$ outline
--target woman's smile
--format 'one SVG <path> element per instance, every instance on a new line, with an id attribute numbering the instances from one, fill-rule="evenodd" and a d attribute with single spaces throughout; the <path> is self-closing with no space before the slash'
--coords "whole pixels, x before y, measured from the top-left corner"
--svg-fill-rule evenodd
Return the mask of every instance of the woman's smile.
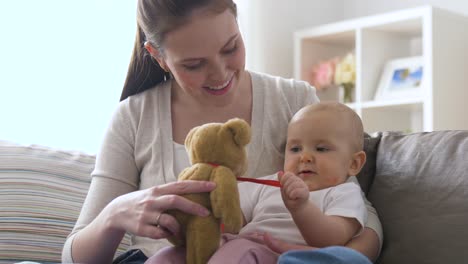
<path id="1" fill-rule="evenodd" d="M 232 86 L 233 80 L 234 75 L 232 75 L 226 82 L 221 85 L 215 87 L 207 86 L 202 87 L 209 93 L 213 95 L 223 95 L 227 93 L 230 89 Z"/>

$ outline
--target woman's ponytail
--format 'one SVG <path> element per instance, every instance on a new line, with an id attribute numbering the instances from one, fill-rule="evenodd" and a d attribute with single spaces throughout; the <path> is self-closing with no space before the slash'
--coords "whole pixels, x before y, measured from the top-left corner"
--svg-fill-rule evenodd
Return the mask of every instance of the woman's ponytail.
<path id="1" fill-rule="evenodd" d="M 146 40 L 144 33 L 138 24 L 134 47 L 122 93 L 120 99 L 121 102 L 130 96 L 144 91 L 162 82 L 166 79 L 170 78 L 168 73 L 167 73 L 160 67 L 158 63 L 153 60 L 151 56 L 144 47 L 144 44 Z"/>

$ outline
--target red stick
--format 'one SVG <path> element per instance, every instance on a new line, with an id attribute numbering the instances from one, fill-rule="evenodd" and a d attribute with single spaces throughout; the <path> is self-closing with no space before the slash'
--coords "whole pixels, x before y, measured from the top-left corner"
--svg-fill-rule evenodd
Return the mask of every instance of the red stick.
<path id="1" fill-rule="evenodd" d="M 273 186 L 277 187 L 281 187 L 281 185 L 279 181 L 275 180 L 268 180 L 260 179 L 248 178 L 242 177 L 238 177 L 236 178 L 240 181 L 244 181 L 256 183 Z"/>
<path id="2" fill-rule="evenodd" d="M 249 178 L 242 177 L 238 177 L 236 178 L 240 181 L 244 181 L 256 183 L 273 186 L 277 187 L 281 187 L 281 185 L 279 181 L 275 180 L 268 180 Z M 218 167 L 220 165 L 213 163 L 210 162 L 206 163 L 214 167 Z"/>

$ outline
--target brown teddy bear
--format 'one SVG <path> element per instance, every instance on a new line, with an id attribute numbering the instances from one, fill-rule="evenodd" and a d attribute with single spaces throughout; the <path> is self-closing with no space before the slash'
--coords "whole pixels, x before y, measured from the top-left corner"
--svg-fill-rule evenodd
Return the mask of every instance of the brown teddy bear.
<path id="1" fill-rule="evenodd" d="M 206 217 L 195 216 L 176 211 L 171 212 L 181 224 L 182 232 L 185 236 L 182 241 L 174 237 L 169 238 L 170 242 L 177 246 L 186 245 L 186 264 L 206 264 L 219 246 L 221 235 L 221 223 L 224 227 L 224 232 L 231 233 L 239 233 L 243 223 L 243 218 L 240 206 L 236 177 L 244 174 L 247 168 L 247 160 L 245 146 L 249 143 L 251 135 L 250 126 L 242 119 L 235 118 L 223 123 L 209 123 L 192 129 L 188 134 L 185 140 L 185 145 L 190 157 L 191 166 L 183 170 L 177 180 L 195 180 L 212 181 L 216 183 L 216 189 L 209 193 L 202 193 L 183 195 L 187 198 L 200 204 L 211 211 L 210 215 Z"/>

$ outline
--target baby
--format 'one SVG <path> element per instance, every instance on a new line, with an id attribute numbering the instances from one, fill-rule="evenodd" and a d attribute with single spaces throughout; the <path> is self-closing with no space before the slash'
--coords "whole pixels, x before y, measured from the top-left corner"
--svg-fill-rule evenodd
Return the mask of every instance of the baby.
<path id="1" fill-rule="evenodd" d="M 363 149 L 363 126 L 360 118 L 353 110 L 343 104 L 332 102 L 326 102 L 306 106 L 295 114 L 289 124 L 285 153 L 284 172 L 262 178 L 272 180 L 278 177 L 282 187 L 278 188 L 263 185 L 249 186 L 245 183 L 239 184 L 240 199 L 246 225 L 242 228 L 240 236 L 224 236 L 225 242 L 210 260 L 214 263 L 218 263 L 223 259 L 241 263 L 276 263 L 278 255 L 257 240 L 253 241 L 247 238 L 250 233 L 268 233 L 286 242 L 319 247 L 343 245 L 362 231 L 367 220 L 367 210 L 356 177 L 366 161 L 366 155 Z"/>

